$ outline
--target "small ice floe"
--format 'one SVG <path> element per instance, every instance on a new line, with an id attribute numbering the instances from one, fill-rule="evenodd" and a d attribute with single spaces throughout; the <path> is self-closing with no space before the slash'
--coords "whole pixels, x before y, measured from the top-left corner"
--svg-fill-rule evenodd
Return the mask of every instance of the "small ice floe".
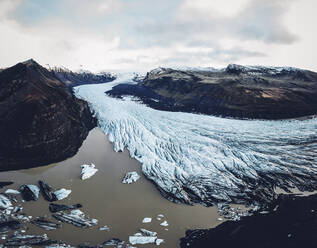
<path id="1" fill-rule="evenodd" d="M 166 228 L 164 230 L 168 231 L 170 229 Z"/>
<path id="2" fill-rule="evenodd" d="M 152 220 L 153 219 L 149 217 L 145 217 L 142 222 L 143 223 L 150 223 Z"/>
<path id="3" fill-rule="evenodd" d="M 81 179 L 84 180 L 89 178 L 93 176 L 98 170 L 99 169 L 96 169 L 94 164 L 92 162 L 89 166 L 88 164 L 81 165 L 82 170 L 81 173 Z"/>
<path id="4" fill-rule="evenodd" d="M 164 221 L 159 225 L 164 226 L 165 226 L 165 227 L 169 225 L 167 222 L 168 221 Z"/>
<path id="5" fill-rule="evenodd" d="M 44 182 L 40 180 L 38 183 L 39 183 L 40 189 L 41 192 L 45 200 L 49 201 L 50 202 L 56 201 L 57 200 L 53 192 L 52 191 L 52 187 Z"/>
<path id="6" fill-rule="evenodd" d="M 56 244 L 59 242 L 48 238 L 46 234 L 42 235 L 24 235 L 16 234 L 18 235 L 14 235 L 7 240 L 4 245 L 5 247 L 18 246 L 38 246 L 44 244 Z"/>
<path id="7" fill-rule="evenodd" d="M 76 248 L 74 247 L 66 244 L 60 243 L 58 244 L 54 244 L 46 246 L 44 247 L 47 248 Z"/>
<path id="8" fill-rule="evenodd" d="M 98 220 L 94 219 L 89 220 L 82 211 L 78 210 L 72 210 L 70 214 L 68 214 L 63 212 L 59 212 L 52 215 L 54 218 L 60 221 L 71 224 L 75 226 L 85 228 L 93 226 L 97 224 L 98 222 Z"/>
<path id="9" fill-rule="evenodd" d="M 164 219 L 164 215 L 162 214 L 158 214 L 156 218 L 158 220 L 162 220 L 163 217 Z"/>
<path id="10" fill-rule="evenodd" d="M 6 233 L 10 231 L 18 230 L 18 229 L 22 228 L 23 225 L 18 221 L 14 220 L 10 220 L 8 219 L 4 221 L 1 221 L 0 229 L 0 233 Z"/>
<path id="11" fill-rule="evenodd" d="M 123 179 L 122 182 L 122 183 L 126 184 L 130 184 L 137 181 L 140 177 L 137 172 L 133 171 L 134 172 L 130 172 L 126 173 L 126 174 Z"/>
<path id="12" fill-rule="evenodd" d="M 17 190 L 12 189 L 8 189 L 4 192 L 7 194 L 19 194 L 21 193 Z"/>
<path id="13" fill-rule="evenodd" d="M 223 219 L 219 217 L 220 218 L 217 218 L 218 221 L 222 221 Z"/>
<path id="14" fill-rule="evenodd" d="M 139 244 L 146 244 L 155 243 L 155 242 L 157 238 L 157 237 L 153 236 L 155 237 L 149 236 L 129 236 L 129 241 L 132 245 Z"/>
<path id="15" fill-rule="evenodd" d="M 31 220 L 32 216 L 26 216 L 25 214 L 22 214 L 14 216 L 15 219 L 20 220 L 24 222 L 29 222 Z"/>
<path id="16" fill-rule="evenodd" d="M 55 196 L 57 200 L 61 200 L 67 197 L 68 197 L 68 196 L 71 192 L 71 190 L 68 190 L 63 188 L 61 189 L 60 189 L 52 193 L 55 195 Z"/>
<path id="17" fill-rule="evenodd" d="M 104 246 L 111 246 L 122 247 L 124 243 L 125 242 L 121 240 L 116 238 L 112 238 L 114 239 L 111 239 L 103 243 Z"/>
<path id="18" fill-rule="evenodd" d="M 157 244 L 155 245 L 159 245 L 163 242 L 165 241 L 162 239 L 156 239 L 155 243 Z"/>
<path id="19" fill-rule="evenodd" d="M 61 225 L 44 219 L 45 218 L 40 217 L 36 218 L 37 219 L 31 221 L 31 223 L 46 230 L 54 230 L 61 227 Z"/>
<path id="20" fill-rule="evenodd" d="M 38 198 L 40 190 L 38 186 L 34 185 L 22 185 L 19 190 L 23 199 L 26 201 L 36 201 Z"/>
<path id="21" fill-rule="evenodd" d="M 104 226 L 99 228 L 100 231 L 108 231 L 111 229 L 106 225 Z"/>
<path id="22" fill-rule="evenodd" d="M 80 204 L 69 205 L 59 204 L 50 203 L 49 206 L 49 211 L 53 213 L 54 213 L 67 210 L 72 210 L 77 209 L 82 207 L 82 205 Z"/>
<path id="23" fill-rule="evenodd" d="M 152 231 L 150 231 L 146 229 L 141 228 L 140 230 L 142 233 L 143 234 L 146 236 L 151 236 L 152 237 L 157 236 L 157 233 Z"/>
<path id="24" fill-rule="evenodd" d="M 11 207 L 12 205 L 12 204 L 9 198 L 3 194 L 0 194 L 0 207 L 5 209 Z"/>

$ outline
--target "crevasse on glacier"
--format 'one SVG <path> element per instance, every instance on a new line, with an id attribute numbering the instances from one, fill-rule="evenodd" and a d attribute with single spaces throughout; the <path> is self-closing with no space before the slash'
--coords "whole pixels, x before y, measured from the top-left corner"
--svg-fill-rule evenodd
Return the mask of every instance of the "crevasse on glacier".
<path id="1" fill-rule="evenodd" d="M 160 111 L 152 109 L 129 98 L 123 100 L 109 97 L 104 93 L 119 83 L 132 83 L 132 74 L 120 75 L 114 82 L 96 85 L 85 85 L 75 88 L 76 96 L 89 102 L 92 111 L 98 119 L 99 126 L 114 144 L 115 151 L 129 149 L 131 156 L 142 162 L 142 170 L 146 177 L 154 182 L 163 195 L 171 200 L 190 204 L 197 203 L 208 205 L 220 202 L 252 203 L 270 200 L 274 195 L 274 187 L 280 187 L 284 189 L 296 187 L 302 190 L 310 190 L 317 189 L 317 119 L 301 120 L 268 121 L 254 120 L 238 120 L 186 113 Z"/>

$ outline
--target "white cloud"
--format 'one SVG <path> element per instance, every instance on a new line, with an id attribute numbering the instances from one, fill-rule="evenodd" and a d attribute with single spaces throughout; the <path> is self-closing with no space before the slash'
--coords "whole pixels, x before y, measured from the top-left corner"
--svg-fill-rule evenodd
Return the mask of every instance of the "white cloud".
<path id="1" fill-rule="evenodd" d="M 315 45 L 317 41 L 314 24 L 317 18 L 314 12 L 317 4 L 314 0 L 276 0 L 272 1 L 252 0 L 215 0 L 211 1 L 197 0 L 193 1 L 183 0 L 172 8 L 165 6 L 159 12 L 155 12 L 150 1 L 132 0 L 128 3 L 121 0 L 64 0 L 62 5 L 57 6 L 55 15 L 44 6 L 40 15 L 30 19 L 23 19 L 17 10 L 21 11 L 26 4 L 34 0 L 0 0 L 0 67 L 9 66 L 32 57 L 42 64 L 61 65 L 74 69 L 81 65 L 85 68 L 92 70 L 113 70 L 117 69 L 126 70 L 147 70 L 159 66 L 224 66 L 228 63 L 279 65 L 285 65 L 309 68 L 317 70 Z M 27 12 L 25 17 L 31 17 Z M 32 13 L 38 13 L 34 9 Z"/>

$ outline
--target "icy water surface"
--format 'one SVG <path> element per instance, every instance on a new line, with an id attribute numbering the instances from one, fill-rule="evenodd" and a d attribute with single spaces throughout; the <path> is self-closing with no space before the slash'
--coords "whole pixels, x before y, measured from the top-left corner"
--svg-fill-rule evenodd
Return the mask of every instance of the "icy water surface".
<path id="1" fill-rule="evenodd" d="M 100 128 L 114 144 L 114 151 L 128 149 L 131 156 L 142 162 L 142 170 L 146 177 L 155 182 L 166 197 L 172 200 L 188 203 L 197 202 L 210 205 L 218 201 L 228 201 L 243 202 L 264 201 L 273 197 L 275 187 L 286 189 L 292 187 L 297 187 L 301 190 L 312 190 L 317 188 L 317 119 L 273 121 L 235 120 L 195 114 L 154 110 L 128 97 L 123 100 L 110 97 L 104 93 L 119 83 L 131 83 L 131 74 L 120 75 L 114 82 L 97 85 L 86 85 L 75 88 L 75 92 L 77 96 L 89 102 L 92 110 L 98 119 Z"/>
<path id="2" fill-rule="evenodd" d="M 159 246 L 153 245 L 135 245 L 139 247 L 164 247 L 173 248 L 178 247 L 179 238 L 184 236 L 186 228 L 208 228 L 220 223 L 217 219 L 219 217 L 215 208 L 207 208 L 200 205 L 194 206 L 175 204 L 163 198 L 151 182 L 146 179 L 141 172 L 141 165 L 135 160 L 131 158 L 127 152 L 119 153 L 114 152 L 112 144 L 98 128 L 92 130 L 83 145 L 75 156 L 62 162 L 47 166 L 25 170 L 0 173 L 0 181 L 12 180 L 16 183 L 0 190 L 2 193 L 8 188 L 16 189 L 23 183 L 36 184 L 38 180 L 43 180 L 57 189 L 64 187 L 73 190 L 69 197 L 56 203 L 72 204 L 79 203 L 83 205 L 82 211 L 92 218 L 96 218 L 99 222 L 97 226 L 87 229 L 82 229 L 63 223 L 61 229 L 50 231 L 46 231 L 28 223 L 27 234 L 40 234 L 47 233 L 50 238 L 60 240 L 70 244 L 75 245 L 88 241 L 92 244 L 99 244 L 112 238 L 118 238 L 122 240 L 128 240 L 128 236 L 138 232 L 139 228 L 145 228 L 158 233 L 158 237 L 166 241 Z M 34 217 L 47 215 L 50 220 L 55 222 L 48 210 L 49 203 L 40 196 L 39 200 L 35 202 L 27 202 L 23 203 L 25 213 Z M 86 163 L 94 163 L 99 171 L 92 177 L 84 181 L 80 179 L 80 165 Z M 142 178 L 130 185 L 120 183 L 122 179 L 128 171 L 137 171 Z M 142 223 L 143 217 L 153 217 L 152 222 L 147 224 Z M 108 225 L 111 231 L 99 231 L 98 227 Z M 165 219 L 169 223 L 168 227 L 159 226 Z M 160 221 L 156 220 L 158 213 L 166 216 Z M 5 241 L 0 239 L 0 243 Z M 22 199 L 18 196 L 19 201 Z"/>

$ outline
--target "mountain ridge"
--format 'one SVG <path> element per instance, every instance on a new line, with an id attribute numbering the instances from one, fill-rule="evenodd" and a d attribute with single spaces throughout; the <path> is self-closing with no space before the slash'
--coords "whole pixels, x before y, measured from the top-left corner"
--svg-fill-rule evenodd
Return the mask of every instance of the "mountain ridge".
<path id="1" fill-rule="evenodd" d="M 33 167 L 59 161 L 75 154 L 88 134 L 89 130 L 93 128 L 96 124 L 94 118 L 92 117 L 87 103 L 76 98 L 72 93 L 54 74 L 38 64 L 37 62 L 31 59 L 8 68 L 0 72 L 0 133 L 1 137 L 0 144 L 0 170 L 7 170 Z"/>
<path id="2" fill-rule="evenodd" d="M 106 93 L 114 97 L 121 97 L 125 95 L 132 95 L 140 98 L 142 102 L 153 108 L 162 110 L 187 112 L 245 119 L 280 119 L 295 118 L 317 114 L 317 73 L 292 67 L 279 67 L 245 66 L 230 64 L 226 68 L 218 70 L 177 70 L 169 68 L 158 68 L 148 72 L 144 78 L 136 85 L 119 85 Z"/>

